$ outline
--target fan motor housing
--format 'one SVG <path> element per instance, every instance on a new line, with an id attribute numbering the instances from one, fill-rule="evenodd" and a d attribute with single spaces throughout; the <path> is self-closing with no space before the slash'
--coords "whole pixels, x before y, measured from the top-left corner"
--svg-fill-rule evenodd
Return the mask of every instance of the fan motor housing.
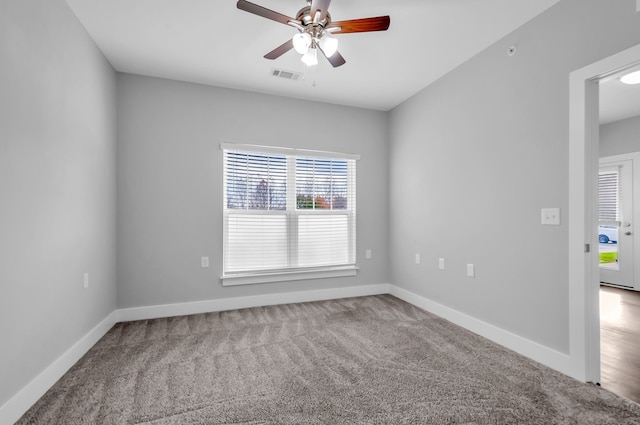
<path id="1" fill-rule="evenodd" d="M 331 20 L 330 14 L 327 12 L 325 18 L 315 23 L 314 22 L 313 16 L 311 16 L 311 8 L 312 7 L 308 6 L 301 9 L 298 13 L 296 19 L 301 22 L 304 27 L 317 25 L 323 28 L 330 24 Z"/>

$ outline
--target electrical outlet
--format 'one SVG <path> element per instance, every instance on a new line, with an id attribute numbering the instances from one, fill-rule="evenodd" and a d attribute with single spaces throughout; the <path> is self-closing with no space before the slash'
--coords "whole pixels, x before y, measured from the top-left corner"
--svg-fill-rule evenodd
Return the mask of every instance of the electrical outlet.
<path id="1" fill-rule="evenodd" d="M 439 258 L 438 265 L 439 269 L 441 270 L 445 270 L 445 259 L 443 258 Z"/>
<path id="2" fill-rule="evenodd" d="M 208 268 L 209 266 L 209 257 L 208 257 L 204 256 L 206 257 L 201 257 L 201 267 L 204 268 Z"/>
<path id="3" fill-rule="evenodd" d="M 89 286 L 89 273 L 84 273 L 83 280 L 83 285 L 84 289 L 87 289 Z"/>
<path id="4" fill-rule="evenodd" d="M 474 264 L 467 264 L 467 276 L 470 277 L 475 277 L 475 268 Z"/>
<path id="5" fill-rule="evenodd" d="M 372 257 L 372 250 L 370 249 L 366 249 L 365 254 L 366 259 L 371 259 Z"/>
<path id="6" fill-rule="evenodd" d="M 415 264 L 419 265 L 421 261 L 420 255 L 421 254 L 417 253 L 415 255 Z"/>

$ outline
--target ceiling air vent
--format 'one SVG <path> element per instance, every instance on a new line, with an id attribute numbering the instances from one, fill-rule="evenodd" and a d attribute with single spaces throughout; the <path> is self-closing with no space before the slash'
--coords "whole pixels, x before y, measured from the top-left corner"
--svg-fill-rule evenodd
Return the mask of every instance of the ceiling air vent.
<path id="1" fill-rule="evenodd" d="M 272 75 L 275 77 L 281 78 L 294 81 L 297 81 L 302 79 L 302 74 L 291 71 L 282 70 L 278 69 L 272 69 Z"/>

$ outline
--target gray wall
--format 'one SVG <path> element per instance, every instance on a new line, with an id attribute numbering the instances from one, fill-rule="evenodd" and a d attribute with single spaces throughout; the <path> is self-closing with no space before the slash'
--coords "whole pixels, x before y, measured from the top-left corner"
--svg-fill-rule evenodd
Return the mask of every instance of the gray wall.
<path id="1" fill-rule="evenodd" d="M 567 353 L 569 341 L 568 288 L 568 230 L 567 225 L 568 189 L 569 73 L 573 71 L 640 42 L 640 19 L 634 0 L 564 0 L 391 111 L 391 219 L 390 223 L 392 278 L 393 283 L 479 319 L 554 349 Z M 541 226 L 540 221 L 542 207 L 561 207 L 561 226 Z M 465 263 L 475 263 L 477 278 L 465 277 Z M 438 271 L 437 257 L 446 258 L 446 270 Z M 511 45 L 519 46 L 516 55 L 510 58 L 506 52 Z M 422 264 L 418 266 L 414 261 L 415 252 L 422 253 Z"/>
<path id="2" fill-rule="evenodd" d="M 115 309 L 116 304 L 115 259 L 115 73 L 62 0 L 3 0 L 0 4 L 0 339 L 0 406 Z M 90 272 L 90 287 L 83 290 L 83 275 Z"/>
<path id="3" fill-rule="evenodd" d="M 614 122 L 600 126 L 600 156 L 603 157 L 616 155 L 640 151 L 640 116 L 634 117 Z"/>
<path id="4" fill-rule="evenodd" d="M 118 306 L 122 308 L 283 292 L 389 282 L 388 193 L 388 125 L 386 113 L 297 100 L 147 77 L 119 74 L 117 98 L 118 124 L 118 238 Z M 356 277 L 228 287 L 221 287 L 222 261 L 222 142 L 259 144 L 362 154 L 357 166 L 357 260 L 361 269 Z M 200 256 L 210 256 L 211 268 L 200 268 Z M 373 249 L 373 259 L 364 260 L 365 248 Z"/>

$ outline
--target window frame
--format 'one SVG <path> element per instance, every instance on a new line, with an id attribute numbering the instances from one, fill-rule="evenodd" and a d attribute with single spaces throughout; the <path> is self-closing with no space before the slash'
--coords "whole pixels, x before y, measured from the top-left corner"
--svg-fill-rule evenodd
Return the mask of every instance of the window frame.
<path id="1" fill-rule="evenodd" d="M 254 145 L 227 143 L 222 143 L 220 147 L 222 152 L 222 160 L 224 165 L 226 151 L 231 151 L 269 155 L 285 155 L 287 159 L 287 208 L 283 210 L 265 211 L 259 214 L 284 214 L 287 218 L 287 233 L 297 232 L 297 224 L 298 217 L 305 215 L 313 216 L 318 215 L 347 215 L 349 222 L 349 249 L 353 258 L 349 264 L 308 267 L 294 267 L 236 272 L 225 271 L 228 239 L 228 222 L 230 215 L 226 202 L 227 186 L 227 177 L 226 168 L 222 166 L 223 172 L 223 272 L 220 278 L 223 286 L 227 286 L 300 280 L 355 276 L 359 269 L 357 265 L 356 238 L 356 192 L 357 178 L 355 172 L 355 168 L 348 170 L 348 174 L 353 173 L 353 181 L 348 186 L 350 200 L 353 204 L 346 210 L 330 210 L 314 209 L 306 210 L 296 208 L 296 173 L 289 170 L 295 170 L 296 158 L 310 158 L 348 160 L 351 167 L 355 167 L 355 161 L 360 160 L 360 155 L 354 154 Z M 293 251 L 298 251 L 290 245 L 295 239 L 290 236 L 287 246 L 287 252 L 290 260 Z M 258 210 L 234 210 L 233 214 L 255 214 Z M 289 209 L 292 204 L 294 209 Z"/>

